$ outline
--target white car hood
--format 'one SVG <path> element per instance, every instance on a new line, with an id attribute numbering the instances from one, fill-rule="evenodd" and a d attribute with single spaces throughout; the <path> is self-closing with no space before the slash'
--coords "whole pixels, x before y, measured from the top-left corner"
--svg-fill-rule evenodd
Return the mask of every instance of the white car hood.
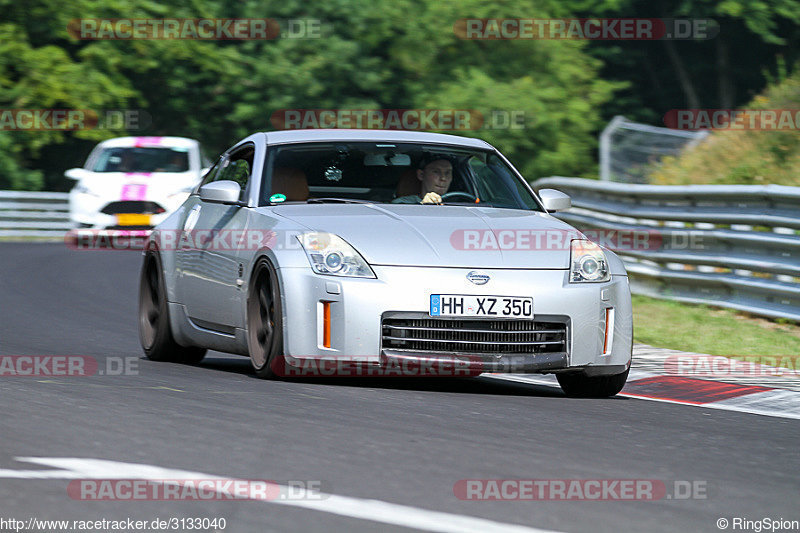
<path id="1" fill-rule="evenodd" d="M 188 171 L 181 173 L 158 172 L 148 173 L 125 173 L 119 172 L 97 173 L 91 173 L 82 178 L 78 185 L 109 201 L 163 201 L 165 198 L 194 186 L 199 177 L 197 172 Z"/>

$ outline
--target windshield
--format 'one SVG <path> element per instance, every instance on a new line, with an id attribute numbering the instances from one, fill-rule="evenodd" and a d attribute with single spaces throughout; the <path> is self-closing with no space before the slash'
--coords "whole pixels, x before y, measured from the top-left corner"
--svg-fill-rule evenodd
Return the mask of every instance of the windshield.
<path id="1" fill-rule="evenodd" d="M 160 147 L 156 148 L 148 147 L 116 147 L 106 149 L 101 152 L 92 170 L 96 172 L 185 172 L 189 170 L 188 148 L 168 148 Z"/>
<path id="2" fill-rule="evenodd" d="M 440 194 L 443 204 L 476 205 L 491 207 L 533 210 L 541 209 L 526 186 L 494 151 L 444 146 L 404 143 L 354 142 L 350 143 L 311 143 L 270 148 L 266 164 L 260 205 L 288 202 L 323 202 L 344 201 L 378 203 L 420 204 L 427 191 Z"/>

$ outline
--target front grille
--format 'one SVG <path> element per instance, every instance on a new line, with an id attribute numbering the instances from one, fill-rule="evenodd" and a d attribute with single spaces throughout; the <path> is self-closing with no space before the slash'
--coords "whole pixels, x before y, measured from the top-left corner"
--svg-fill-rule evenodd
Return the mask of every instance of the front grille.
<path id="1" fill-rule="evenodd" d="M 382 321 L 382 348 L 389 350 L 399 350 L 417 352 L 445 353 L 494 354 L 533 354 L 566 352 L 567 327 L 565 322 L 534 321 L 526 320 L 485 320 L 430 318 L 393 318 L 384 317 Z"/>
<path id="2" fill-rule="evenodd" d="M 102 213 L 110 215 L 123 214 L 157 214 L 164 213 L 165 209 L 155 202 L 145 201 L 118 201 L 107 204 L 101 211 Z"/>

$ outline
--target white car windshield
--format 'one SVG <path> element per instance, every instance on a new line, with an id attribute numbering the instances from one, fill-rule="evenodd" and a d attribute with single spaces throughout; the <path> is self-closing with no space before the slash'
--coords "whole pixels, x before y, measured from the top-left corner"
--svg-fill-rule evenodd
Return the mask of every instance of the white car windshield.
<path id="1" fill-rule="evenodd" d="M 185 172 L 189 170 L 188 149 L 182 148 L 154 147 L 115 147 L 102 150 L 91 170 L 95 172 Z"/>
<path id="2" fill-rule="evenodd" d="M 290 202 L 322 203 L 339 201 L 352 202 L 419 204 L 427 192 L 434 192 L 441 196 L 443 203 L 532 210 L 541 210 L 530 191 L 496 152 L 488 150 L 406 143 L 376 142 L 343 142 L 295 144 L 270 148 L 265 170 L 265 181 L 261 201 L 262 205 Z"/>

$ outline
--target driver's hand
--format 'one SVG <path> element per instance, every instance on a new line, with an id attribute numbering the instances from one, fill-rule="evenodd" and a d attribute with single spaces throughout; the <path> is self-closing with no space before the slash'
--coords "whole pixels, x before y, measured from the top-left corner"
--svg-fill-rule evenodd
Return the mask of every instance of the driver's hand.
<path id="1" fill-rule="evenodd" d="M 424 197 L 421 202 L 421 204 L 442 204 L 442 199 L 440 195 L 434 192 L 428 192 Z"/>

